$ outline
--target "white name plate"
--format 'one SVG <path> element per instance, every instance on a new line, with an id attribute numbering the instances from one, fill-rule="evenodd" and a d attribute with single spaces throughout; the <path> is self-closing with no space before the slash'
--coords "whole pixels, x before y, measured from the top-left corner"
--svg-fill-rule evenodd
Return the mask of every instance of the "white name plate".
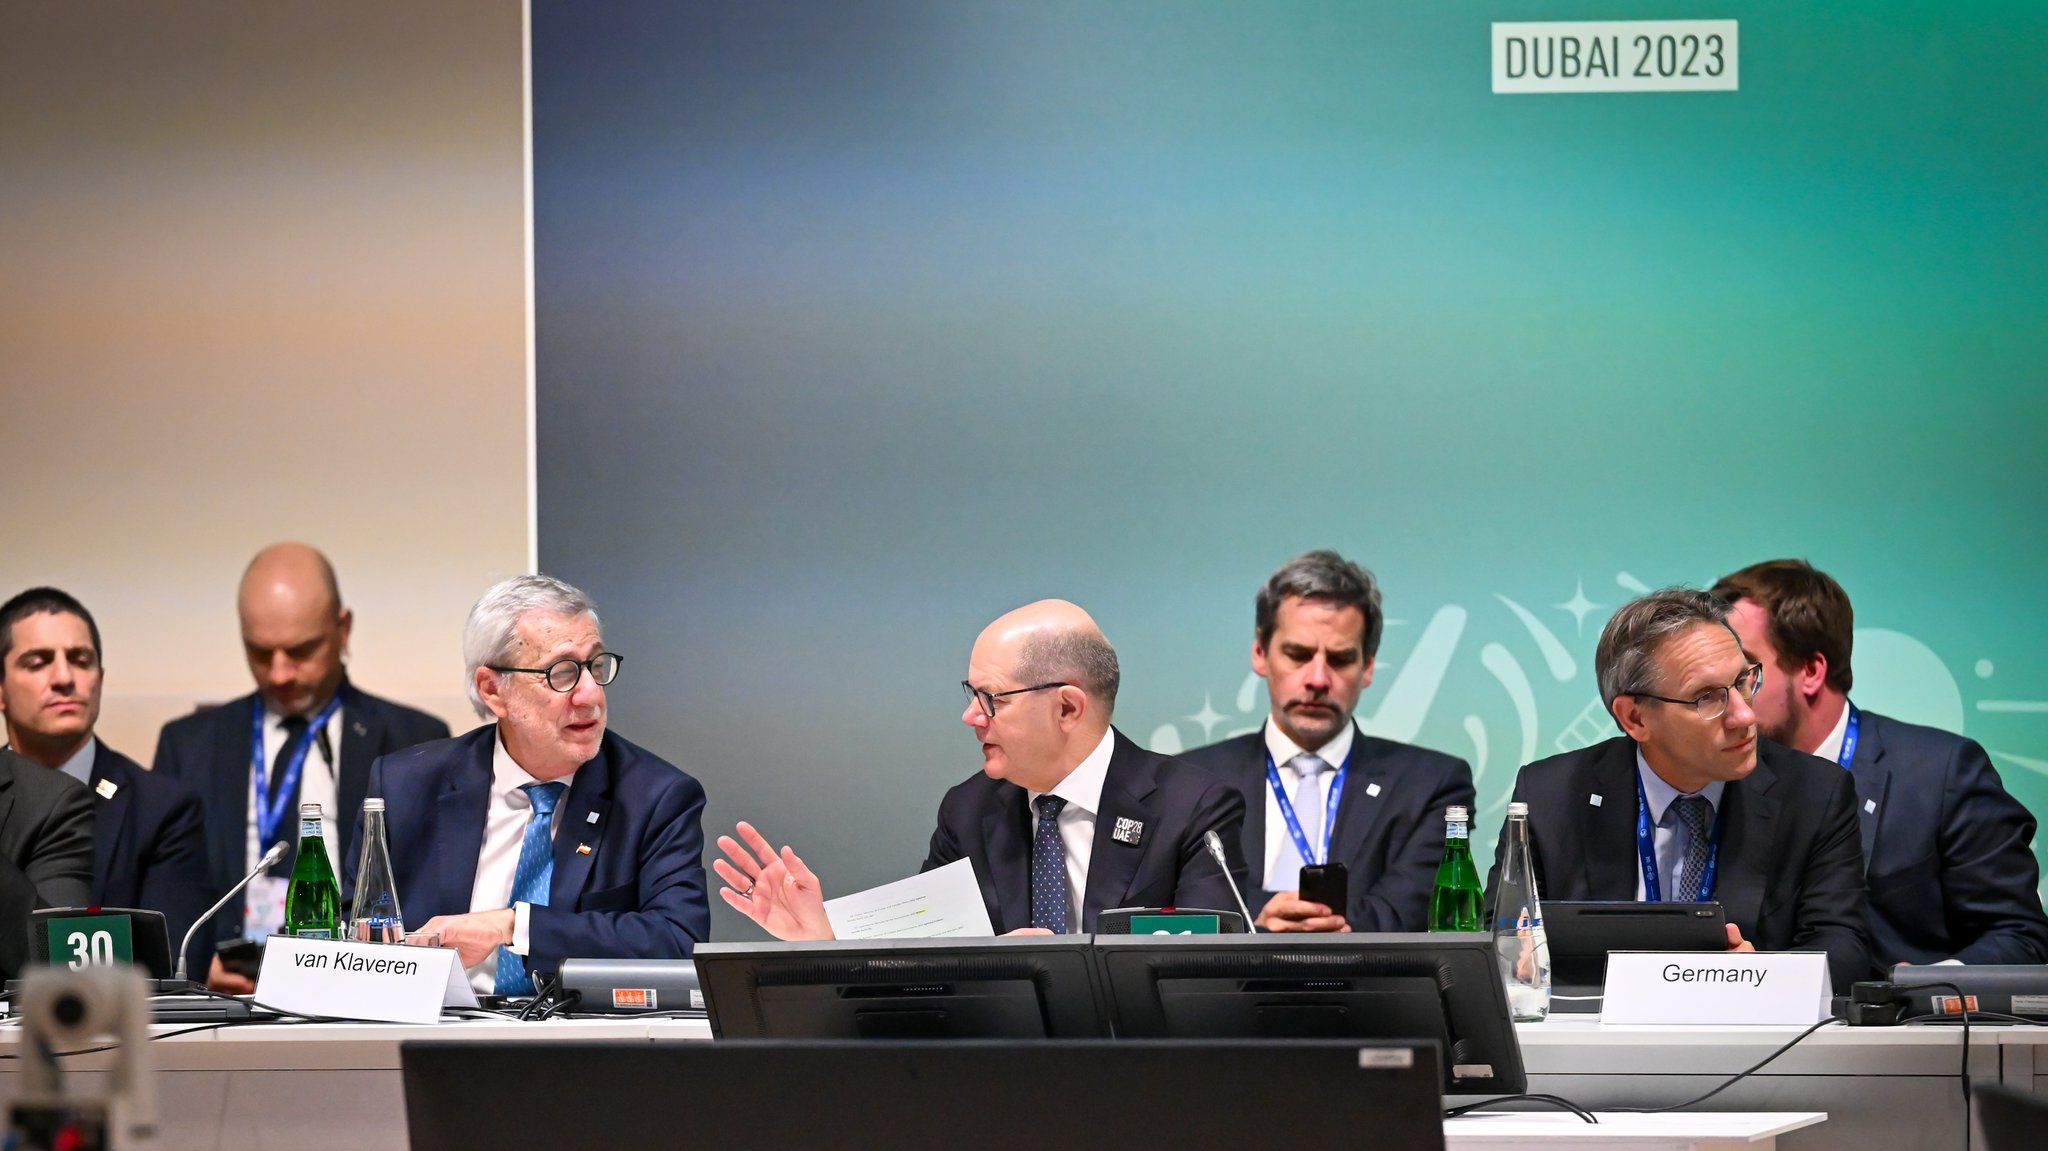
<path id="1" fill-rule="evenodd" d="M 1492 91 L 1497 94 L 1704 91 L 1738 90 L 1738 26 L 1735 20 L 1665 20 L 1657 21 L 1539 22 L 1498 22 L 1491 25 Z"/>
<path id="2" fill-rule="evenodd" d="M 1830 985 L 1826 954 L 1815 952 L 1746 953 L 1740 952 L 1616 952 L 1609 953 L 1601 1018 L 1603 1023 L 1653 1025 L 1807 1025 L 1822 1019 L 1829 1010 Z"/>
<path id="3" fill-rule="evenodd" d="M 309 1015 L 418 1024 L 435 1023 L 454 980 L 462 977 L 454 949 L 278 936 L 269 938 L 254 997 L 257 1002 L 286 1011 Z"/>

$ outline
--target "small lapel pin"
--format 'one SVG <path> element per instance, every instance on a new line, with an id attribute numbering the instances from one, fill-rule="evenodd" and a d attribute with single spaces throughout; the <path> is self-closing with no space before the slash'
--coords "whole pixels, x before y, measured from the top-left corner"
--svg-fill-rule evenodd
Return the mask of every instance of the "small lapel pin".
<path id="1" fill-rule="evenodd" d="M 1592 793 L 1589 798 L 1589 802 L 1591 806 L 1598 807 L 1602 806 L 1604 801 L 1603 796 L 1597 793 Z"/>
<path id="2" fill-rule="evenodd" d="M 591 846 L 587 844 L 578 844 L 576 851 L 578 855 L 589 855 L 593 852 Z"/>
<path id="3" fill-rule="evenodd" d="M 1368 784 L 1366 788 L 1366 794 L 1370 797 L 1376 797 L 1381 794 L 1382 788 L 1377 782 Z"/>
<path id="4" fill-rule="evenodd" d="M 119 789 L 119 785 L 108 779 L 101 779 L 94 789 L 103 798 L 112 799 Z"/>
<path id="5" fill-rule="evenodd" d="M 360 720 L 352 721 L 351 730 L 356 737 L 367 737 L 369 733 L 367 728 Z"/>
<path id="6" fill-rule="evenodd" d="M 587 814 L 586 822 L 590 824 L 595 824 L 599 819 L 599 813 L 593 810 Z"/>
<path id="7" fill-rule="evenodd" d="M 1143 832 L 1143 825 L 1141 821 L 1125 817 L 1118 817 L 1113 828 L 1113 840 L 1133 847 L 1140 844 Z"/>
<path id="8" fill-rule="evenodd" d="M 1864 809 L 1866 813 L 1874 814 L 1877 808 L 1875 800 L 1865 800 Z"/>

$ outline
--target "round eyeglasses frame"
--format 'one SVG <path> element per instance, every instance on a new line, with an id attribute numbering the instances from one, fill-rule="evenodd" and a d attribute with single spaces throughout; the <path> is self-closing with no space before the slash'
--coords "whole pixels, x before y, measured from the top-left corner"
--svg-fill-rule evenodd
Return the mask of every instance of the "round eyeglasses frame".
<path id="1" fill-rule="evenodd" d="M 1708 690 L 1691 699 L 1672 698 L 1641 691 L 1631 691 L 1620 693 L 1643 699 L 1649 699 L 1670 704 L 1689 706 L 1695 709 L 1702 721 L 1716 719 L 1725 714 L 1731 690 L 1739 692 L 1745 700 L 1753 699 L 1760 688 L 1764 670 L 1761 662 L 1749 664 L 1731 685 Z"/>
<path id="2" fill-rule="evenodd" d="M 976 688 L 968 681 L 962 680 L 961 686 L 969 699 L 979 704 L 986 717 L 993 719 L 996 713 L 996 700 L 1008 696 L 1036 692 L 1066 686 L 1066 682 L 1050 682 L 1028 687 L 1001 692 L 990 692 Z"/>
<path id="3" fill-rule="evenodd" d="M 587 669 L 597 686 L 607 686 L 615 680 L 623 660 L 623 656 L 613 652 L 600 652 L 586 660 L 582 661 L 566 658 L 556 661 L 545 668 L 526 668 L 492 665 L 485 665 L 492 671 L 502 673 L 527 673 L 543 676 L 548 686 L 556 692 L 565 693 L 573 691 L 581 680 L 582 673 Z"/>

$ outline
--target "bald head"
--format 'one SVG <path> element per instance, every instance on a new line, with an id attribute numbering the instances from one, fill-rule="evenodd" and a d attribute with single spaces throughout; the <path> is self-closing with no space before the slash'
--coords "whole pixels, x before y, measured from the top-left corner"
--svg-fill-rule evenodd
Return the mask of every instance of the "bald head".
<path id="1" fill-rule="evenodd" d="M 247 566 L 237 595 L 244 649 L 253 675 L 268 707 L 279 714 L 305 714 L 324 704 L 339 687 L 352 617 L 341 604 L 336 576 L 325 555 L 303 543 L 280 543 L 263 549 Z"/>
<path id="2" fill-rule="evenodd" d="M 1048 599 L 1029 604 L 1004 614 L 985 628 L 976 642 L 973 660 L 980 663 L 984 650 L 1000 658 L 1021 682 L 1066 682 L 1080 688 L 1092 700 L 1104 727 L 1109 722 L 1120 680 L 1116 653 L 1091 616 L 1077 605 L 1064 600 Z"/>
<path id="3" fill-rule="evenodd" d="M 970 656 L 967 685 L 976 694 L 961 715 L 982 745 L 985 773 L 1037 792 L 1049 791 L 1100 744 L 1109 728 L 1119 676 L 1115 652 L 1092 619 L 1079 607 L 1066 601 L 1044 600 L 1008 612 L 981 631 Z"/>

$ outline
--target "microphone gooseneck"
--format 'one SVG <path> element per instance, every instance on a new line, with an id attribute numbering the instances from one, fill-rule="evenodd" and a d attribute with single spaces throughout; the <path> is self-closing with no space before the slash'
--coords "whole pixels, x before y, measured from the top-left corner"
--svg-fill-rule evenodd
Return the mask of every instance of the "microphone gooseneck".
<path id="1" fill-rule="evenodd" d="M 180 943 L 175 971 L 175 980 L 188 981 L 188 951 L 192 941 L 200 929 L 233 898 L 238 894 L 258 875 L 282 859 L 286 850 L 286 843 L 281 840 L 272 845 L 253 869 L 233 886 L 214 904 L 194 922 Z"/>
<path id="2" fill-rule="evenodd" d="M 1210 854 L 1220 867 L 1244 918 L 1248 933 L 1256 933 L 1258 928 L 1228 865 L 1225 849 L 1220 836 L 1214 829 L 1204 832 L 1204 841 Z"/>

